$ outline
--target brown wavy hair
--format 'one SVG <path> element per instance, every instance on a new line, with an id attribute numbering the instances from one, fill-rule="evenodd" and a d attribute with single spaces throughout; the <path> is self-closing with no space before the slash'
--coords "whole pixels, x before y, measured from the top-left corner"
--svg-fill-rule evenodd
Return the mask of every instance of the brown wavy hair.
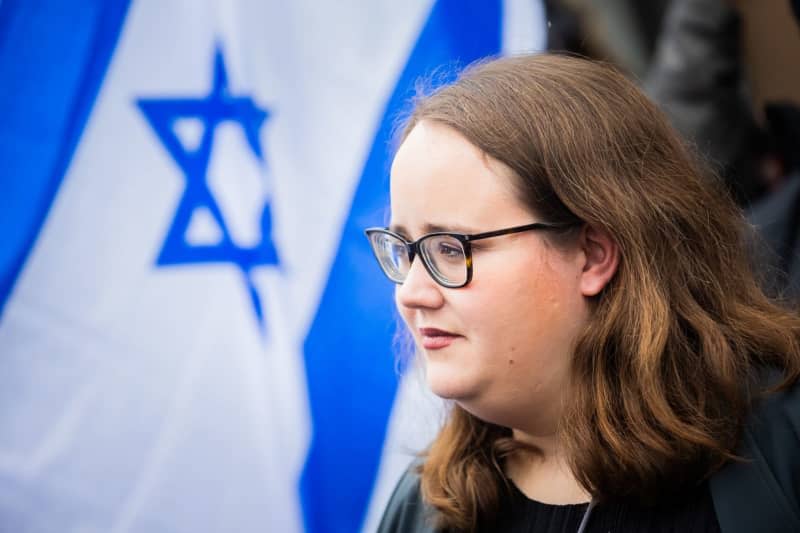
<path id="1" fill-rule="evenodd" d="M 559 436 L 577 480 L 596 500 L 631 499 L 648 503 L 702 481 L 735 456 L 735 448 L 756 391 L 752 378 L 760 368 L 778 368 L 783 376 L 774 390 L 791 386 L 800 377 L 800 318 L 766 298 L 753 274 L 745 244 L 751 230 L 721 184 L 675 132 L 662 112 L 627 78 L 608 65 L 573 57 L 543 54 L 498 59 L 470 66 L 451 84 L 416 99 L 401 139 L 420 121 L 432 121 L 452 127 L 488 155 L 508 165 L 516 173 L 518 193 L 532 211 L 550 222 L 580 222 L 609 231 L 620 248 L 620 263 L 614 278 L 591 303 L 590 323 L 577 341 L 571 366 L 572 392 L 559 425 Z M 420 468 L 423 498 L 437 510 L 437 527 L 467 531 L 490 520 L 499 511 L 507 481 L 503 473 L 503 458 L 526 447 L 512 439 L 510 429 L 482 421 L 455 405 Z"/>

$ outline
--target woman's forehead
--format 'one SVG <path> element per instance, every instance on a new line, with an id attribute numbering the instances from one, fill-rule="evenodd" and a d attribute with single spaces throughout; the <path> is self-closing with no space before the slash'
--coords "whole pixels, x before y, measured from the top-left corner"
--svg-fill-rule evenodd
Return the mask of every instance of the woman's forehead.
<path id="1" fill-rule="evenodd" d="M 422 121 L 413 128 L 399 148 L 392 164 L 392 174 L 401 173 L 438 172 L 436 171 L 455 169 L 468 173 L 486 171 L 493 173 L 501 172 L 502 164 L 493 160 L 455 129 L 443 124 L 430 121 Z"/>
<path id="2" fill-rule="evenodd" d="M 454 129 L 435 123 L 423 122 L 415 126 L 397 152 L 391 171 L 391 193 L 392 225 L 415 232 L 423 232 L 430 227 L 457 228 L 485 228 L 506 220 L 517 221 L 528 212 L 516 196 L 516 190 L 512 182 L 513 172 L 505 165 L 489 157 Z M 450 231 L 468 232 L 450 228 Z"/>

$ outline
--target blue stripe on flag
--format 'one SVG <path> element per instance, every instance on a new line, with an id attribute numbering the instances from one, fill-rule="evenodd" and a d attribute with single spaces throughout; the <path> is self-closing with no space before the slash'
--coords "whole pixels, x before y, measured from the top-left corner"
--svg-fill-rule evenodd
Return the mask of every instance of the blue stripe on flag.
<path id="1" fill-rule="evenodd" d="M 311 533 L 358 531 L 365 516 L 381 456 L 383 440 L 397 385 L 391 348 L 395 325 L 391 284 L 382 275 L 372 256 L 362 232 L 365 227 L 382 224 L 389 198 L 387 173 L 390 157 L 388 150 L 394 119 L 407 103 L 417 78 L 443 65 L 465 64 L 484 56 L 498 54 L 501 46 L 501 9 L 499 1 L 472 0 L 439 0 L 433 8 L 390 99 L 369 153 L 317 314 L 304 344 L 305 364 L 313 430 L 311 446 L 300 484 L 300 490 L 306 530 Z"/>
<path id="2" fill-rule="evenodd" d="M 0 4 L 0 144 L 0 317 L 14 284 L 37 237 L 68 167 L 89 115 L 119 36 L 130 0 L 85 0 L 77 2 L 6 0 Z"/>

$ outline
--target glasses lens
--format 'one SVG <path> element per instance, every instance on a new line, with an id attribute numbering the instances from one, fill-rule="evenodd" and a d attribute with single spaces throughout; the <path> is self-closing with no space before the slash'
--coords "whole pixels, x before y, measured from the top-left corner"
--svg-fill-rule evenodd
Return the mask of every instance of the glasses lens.
<path id="1" fill-rule="evenodd" d="M 457 286 L 466 282 L 467 276 L 467 265 L 464 247 L 461 241 L 449 235 L 432 235 L 421 242 L 421 252 L 435 277 L 446 285 Z"/>
<path id="2" fill-rule="evenodd" d="M 407 248 L 404 242 L 390 234 L 379 232 L 369 233 L 369 238 L 375 255 L 385 274 L 393 281 L 397 283 L 402 283 L 406 277 L 410 266 Z"/>

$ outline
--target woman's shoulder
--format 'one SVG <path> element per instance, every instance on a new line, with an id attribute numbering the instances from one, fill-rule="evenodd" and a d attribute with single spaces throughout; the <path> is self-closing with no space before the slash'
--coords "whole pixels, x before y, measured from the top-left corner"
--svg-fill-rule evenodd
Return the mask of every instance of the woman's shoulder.
<path id="1" fill-rule="evenodd" d="M 764 396 L 755 406 L 744 429 L 738 453 L 745 460 L 730 463 L 710 479 L 712 494 L 719 521 L 723 531 L 770 531 L 781 532 L 800 531 L 800 383 L 795 383 L 792 387 Z"/>
<path id="2" fill-rule="evenodd" d="M 418 470 L 419 463 L 415 461 L 409 467 L 399 481 L 390 499 L 378 528 L 378 533 L 434 533 L 435 530 L 428 520 L 430 516 L 430 509 L 424 502 L 422 498 Z"/>
<path id="3" fill-rule="evenodd" d="M 756 461 L 762 458 L 771 466 L 781 485 L 792 492 L 795 504 L 800 503 L 800 382 L 795 382 L 792 386 L 776 392 L 765 393 L 754 406 L 744 430 L 743 441 L 747 452 L 761 457 L 751 457 Z M 763 383 L 774 386 L 781 381 L 783 375 L 776 371 L 769 371 Z"/>

